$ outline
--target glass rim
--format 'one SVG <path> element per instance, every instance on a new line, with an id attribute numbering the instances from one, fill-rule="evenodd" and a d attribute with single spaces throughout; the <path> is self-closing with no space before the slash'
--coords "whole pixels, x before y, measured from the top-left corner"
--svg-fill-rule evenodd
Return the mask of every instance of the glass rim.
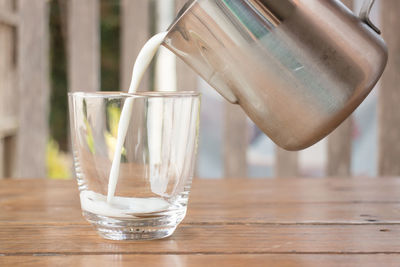
<path id="1" fill-rule="evenodd" d="M 188 97 L 197 98 L 201 96 L 201 93 L 193 91 L 143 91 L 132 93 L 125 92 L 119 91 L 99 91 L 97 92 L 69 92 L 67 96 L 73 97 L 96 98 L 175 98 Z"/>

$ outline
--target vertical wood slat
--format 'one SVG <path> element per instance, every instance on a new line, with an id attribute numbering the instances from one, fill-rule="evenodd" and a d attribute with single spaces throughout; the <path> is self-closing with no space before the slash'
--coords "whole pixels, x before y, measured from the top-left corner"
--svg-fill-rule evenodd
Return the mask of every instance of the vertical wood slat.
<path id="1" fill-rule="evenodd" d="M 379 150 L 378 171 L 380 176 L 396 176 L 400 175 L 400 166 L 399 162 L 400 156 L 400 112 L 398 107 L 400 102 L 400 37 L 398 27 L 400 24 L 400 19 L 399 15 L 400 9 L 400 1 L 396 0 L 384 0 L 380 2 L 381 6 L 382 27 L 383 35 L 389 50 L 389 59 L 388 64 L 381 81 L 381 87 L 379 97 L 378 113 L 379 119 Z"/>
<path id="2" fill-rule="evenodd" d="M 347 177 L 351 176 L 351 165 L 352 143 L 352 132 L 353 126 L 352 121 L 352 117 L 350 117 L 339 126 L 328 138 L 327 158 L 326 175 L 332 177 Z"/>
<path id="3" fill-rule="evenodd" d="M 197 74 L 186 64 L 179 58 L 177 58 L 177 88 L 178 90 L 187 91 L 197 91 L 198 89 L 198 80 L 199 78 Z M 176 0 L 176 14 L 179 14 L 178 13 L 183 6 L 187 1 L 188 0 Z"/>
<path id="4" fill-rule="evenodd" d="M 1 24 L 5 24 L 11 26 L 17 26 L 18 24 L 18 16 L 13 12 L 12 11 L 0 10 L 0 22 Z"/>
<path id="5" fill-rule="evenodd" d="M 5 178 L 5 168 L 6 170 L 5 161 L 5 140 L 2 138 L 0 138 L 0 180 L 4 178 Z"/>
<path id="6" fill-rule="evenodd" d="M 6 178 L 10 178 L 15 176 L 15 172 L 16 172 L 15 168 L 16 154 L 16 141 L 17 139 L 15 135 L 10 135 L 4 139 L 4 149 L 5 153 L 4 162 L 4 173 Z"/>
<path id="7" fill-rule="evenodd" d="M 15 164 L 16 136 L 18 128 L 17 118 L 13 116 L 4 117 L 4 112 L 1 112 L 0 115 L 0 178 L 12 178 L 15 174 Z M 12 103 L 16 102 L 11 97 L 3 94 L 0 99 L 3 103 L 9 101 Z M 13 86 L 9 88 L 3 88 L 0 85 L 0 93 L 4 92 L 6 90 L 13 90 L 17 92 L 19 91 L 15 90 L 15 83 Z M 0 75 L 0 80 L 2 79 L 2 75 Z M 0 53 L 2 52 L 0 47 Z M 6 97 L 3 99 L 4 95 Z M 6 106 L 5 104 L 1 106 Z"/>
<path id="8" fill-rule="evenodd" d="M 279 147 L 276 147 L 275 162 L 275 169 L 274 174 L 276 177 L 283 178 L 290 178 L 299 176 L 299 153 L 297 152 L 287 151 Z"/>
<path id="9" fill-rule="evenodd" d="M 15 132 L 10 130 L 10 121 L 16 121 L 16 115 L 17 113 L 15 101 L 18 91 L 15 87 L 15 71 L 16 73 L 14 58 L 13 59 L 15 43 L 13 37 L 15 30 L 14 26 L 18 24 L 16 13 L 12 9 L 12 0 L 0 0 L 0 179 L 6 176 L 6 172 L 7 166 L 5 165 L 7 149 L 6 148 L 6 142 L 5 138 L 9 135 L 15 134 Z"/>
<path id="10" fill-rule="evenodd" d="M 121 0 L 121 78 L 121 91 L 127 91 L 130 85 L 132 74 L 133 65 L 140 50 L 145 43 L 150 37 L 150 20 L 149 16 L 150 8 L 150 1 L 136 0 Z M 149 76 L 148 71 L 144 76 L 138 91 L 146 91 L 150 90 Z"/>
<path id="11" fill-rule="evenodd" d="M 223 149 L 224 163 L 224 177 L 229 178 L 248 177 L 247 171 L 248 169 L 247 160 L 248 136 L 247 117 L 240 107 L 240 106 L 231 104 L 226 102 L 225 105 L 224 128 L 224 145 Z"/>
<path id="12" fill-rule="evenodd" d="M 342 176 L 347 177 L 351 175 L 351 165 L 352 143 L 352 130 L 353 128 L 352 119 L 351 117 L 344 122 L 328 137 L 327 148 L 327 157 L 326 176 Z M 354 2 L 353 0 L 341 0 L 349 9 L 353 10 Z"/>
<path id="13" fill-rule="evenodd" d="M 48 120 L 49 92 L 49 20 L 47 0 L 41 0 L 29 1 L 19 0 L 19 6 L 20 22 L 18 32 L 18 60 L 17 60 L 19 80 L 19 129 L 17 137 L 17 171 L 16 175 L 19 177 L 46 177 L 46 147 L 48 135 Z"/>
<path id="14" fill-rule="evenodd" d="M 68 75 L 69 89 L 71 92 L 82 91 L 91 91 L 91 92 L 100 90 L 100 11 L 99 0 L 68 0 L 68 21 L 67 25 L 68 55 Z"/>

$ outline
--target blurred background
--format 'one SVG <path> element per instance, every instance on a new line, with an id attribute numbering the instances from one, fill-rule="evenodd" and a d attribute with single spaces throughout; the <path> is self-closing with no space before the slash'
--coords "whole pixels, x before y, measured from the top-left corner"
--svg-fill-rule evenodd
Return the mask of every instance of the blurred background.
<path id="1" fill-rule="evenodd" d="M 68 127 L 67 92 L 128 90 L 133 63 L 142 45 L 155 33 L 166 30 L 185 1 L 181 0 L 0 0 L 0 177 L 69 179 L 73 176 Z M 196 176 L 207 178 L 238 177 L 250 177 L 254 178 L 303 176 L 312 177 L 339 176 L 356 176 L 375 177 L 379 175 L 400 175 L 400 134 L 397 104 L 400 99 L 400 47 L 399 26 L 400 0 L 379 0 L 372 11 L 372 19 L 382 30 L 390 50 L 390 62 L 381 82 L 352 116 L 330 136 L 309 149 L 299 152 L 287 152 L 277 148 L 243 113 L 239 108 L 229 104 L 183 63 L 166 49 L 161 49 L 144 80 L 140 90 L 197 90 L 203 93 L 200 141 Z M 342 2 L 358 14 L 363 0 L 347 0 Z"/>

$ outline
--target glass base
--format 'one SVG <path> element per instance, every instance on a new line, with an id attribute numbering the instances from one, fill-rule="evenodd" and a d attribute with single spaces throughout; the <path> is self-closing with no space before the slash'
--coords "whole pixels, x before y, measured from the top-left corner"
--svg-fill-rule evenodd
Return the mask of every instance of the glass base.
<path id="1" fill-rule="evenodd" d="M 107 217 L 98 215 L 83 210 L 83 215 L 95 228 L 100 236 L 106 239 L 113 240 L 150 240 L 166 238 L 172 235 L 179 224 L 185 216 L 185 211 L 173 214 L 157 215 L 153 215 L 146 217 L 141 217 L 125 219 Z"/>

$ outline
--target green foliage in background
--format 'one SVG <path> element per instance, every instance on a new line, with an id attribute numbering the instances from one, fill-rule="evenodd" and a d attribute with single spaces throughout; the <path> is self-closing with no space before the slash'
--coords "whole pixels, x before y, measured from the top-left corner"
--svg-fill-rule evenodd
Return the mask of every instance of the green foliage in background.
<path id="1" fill-rule="evenodd" d="M 70 170 L 71 166 L 70 161 L 71 163 L 71 157 L 60 150 L 58 144 L 54 140 L 50 140 L 47 145 L 46 158 L 48 177 L 52 179 L 68 179 L 72 177 L 71 171 Z"/>
<path id="2" fill-rule="evenodd" d="M 109 131 L 105 132 L 104 135 L 105 140 L 108 148 L 109 154 L 109 159 L 112 160 L 114 156 L 115 150 L 117 144 L 118 134 L 119 123 L 122 111 L 120 107 L 115 105 L 109 105 L 107 108 L 107 119 L 109 127 Z M 123 146 L 121 153 L 121 155 L 124 159 L 126 156 L 126 150 Z"/>
<path id="3" fill-rule="evenodd" d="M 93 135 L 93 131 L 87 119 L 85 117 L 84 124 L 85 122 L 86 132 L 86 143 L 91 153 L 94 154 L 96 153 L 94 137 Z"/>
<path id="4" fill-rule="evenodd" d="M 66 11 L 61 10 L 57 0 L 52 0 L 50 3 L 50 44 L 51 76 L 51 104 L 49 116 L 50 130 L 50 135 L 59 145 L 62 150 L 66 151 L 68 147 L 68 125 L 67 114 L 68 110 L 67 95 L 67 70 L 66 55 L 65 30 L 61 20 L 61 13 Z"/>
<path id="5" fill-rule="evenodd" d="M 63 152 L 68 151 L 68 106 L 67 95 L 68 91 L 67 76 L 67 65 L 66 26 L 65 24 L 66 12 L 65 6 L 60 5 L 60 0 L 50 0 L 50 49 L 51 83 L 52 87 L 51 96 L 51 104 L 49 116 L 51 141 L 49 142 L 47 160 L 49 173 L 49 177 L 58 178 L 65 178 L 71 165 L 63 159 Z M 119 14 L 120 0 L 100 0 L 101 21 L 100 25 L 101 41 L 101 90 L 106 91 L 113 91 L 120 90 L 119 85 L 119 73 L 120 27 Z M 69 166 L 61 166 L 67 163 Z"/>
<path id="6" fill-rule="evenodd" d="M 101 3 L 101 74 L 101 91 L 120 91 L 119 85 L 120 51 L 120 5 L 118 0 L 102 0 Z"/>

